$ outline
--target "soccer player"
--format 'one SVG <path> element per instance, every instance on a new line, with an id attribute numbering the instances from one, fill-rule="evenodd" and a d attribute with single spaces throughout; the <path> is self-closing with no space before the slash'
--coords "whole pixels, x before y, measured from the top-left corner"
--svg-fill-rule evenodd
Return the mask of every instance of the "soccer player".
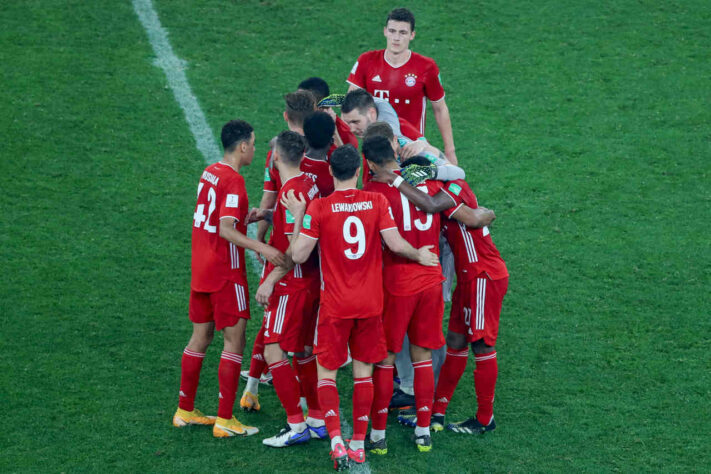
<path id="1" fill-rule="evenodd" d="M 264 182 L 263 193 L 259 207 L 257 230 L 257 240 L 264 242 L 270 223 L 264 217 L 274 209 L 277 199 L 277 194 L 281 185 L 278 172 L 272 165 L 271 158 L 273 150 L 269 150 L 265 161 Z M 246 411 L 258 411 L 261 407 L 258 400 L 259 380 L 267 365 L 263 355 L 263 339 L 258 335 L 253 345 L 249 371 L 245 390 L 239 404 Z M 285 109 L 283 116 L 289 129 L 303 136 L 303 124 L 306 117 L 315 111 L 315 101 L 312 93 L 303 90 L 290 93 L 285 95 Z M 262 261 L 258 253 L 257 258 Z"/>
<path id="2" fill-rule="evenodd" d="M 259 429 L 241 424 L 233 415 L 233 410 L 245 341 L 245 327 L 250 315 L 244 248 L 259 252 L 275 265 L 285 264 L 285 256 L 276 249 L 246 236 L 248 201 L 244 180 L 239 173 L 240 168 L 250 164 L 253 160 L 255 136 L 252 127 L 243 120 L 232 120 L 222 128 L 221 137 L 224 153 L 222 160 L 207 167 L 200 178 L 197 194 L 197 203 L 193 217 L 192 250 L 192 275 L 189 308 L 189 317 L 193 324 L 193 332 L 182 357 L 182 371 L 179 396 L 179 407 L 173 418 L 173 424 L 178 427 L 194 424 L 213 425 L 213 436 L 220 437 L 255 434 Z M 224 345 L 218 372 L 219 384 L 219 403 L 217 417 L 205 416 L 193 406 L 203 359 L 207 348 L 212 341 L 215 329 L 223 331 Z"/>
<path id="3" fill-rule="evenodd" d="M 383 32 L 386 39 L 386 49 L 370 51 L 361 54 L 352 69 L 348 78 L 349 90 L 363 88 L 375 96 L 387 100 L 394 107 L 398 115 L 417 127 L 421 135 L 425 133 L 425 123 L 426 101 L 430 100 L 443 141 L 445 154 L 452 164 L 457 164 L 450 115 L 445 99 L 445 92 L 441 84 L 439 69 L 434 60 L 410 51 L 410 43 L 415 37 L 415 18 L 411 11 L 404 8 L 399 8 L 389 12 Z"/>
<path id="4" fill-rule="evenodd" d="M 436 432 L 443 429 L 446 410 L 456 387 L 466 367 L 470 344 L 475 356 L 476 367 L 474 371 L 475 388 L 478 406 L 476 416 L 459 423 L 449 424 L 446 428 L 456 432 L 470 434 L 492 431 L 496 426 L 493 415 L 493 402 L 498 370 L 495 344 L 497 339 L 500 315 L 503 299 L 508 287 L 508 272 L 505 264 L 492 240 L 488 226 L 490 222 L 480 228 L 465 225 L 452 219 L 462 208 L 470 207 L 477 211 L 492 212 L 478 206 L 476 196 L 464 180 L 449 182 L 438 195 L 430 197 L 404 182 L 397 182 L 398 189 L 420 208 L 429 212 L 443 211 L 445 215 L 444 228 L 446 237 L 455 257 L 457 284 L 454 294 L 447 337 L 447 354 L 437 385 L 433 410 L 432 427 Z M 373 179 L 393 182 L 397 177 L 393 174 L 381 174 Z M 457 207 L 447 209 L 452 199 Z"/>
<path id="5" fill-rule="evenodd" d="M 384 120 L 376 106 L 376 102 L 370 94 L 363 90 L 355 90 L 347 94 L 341 108 L 342 116 L 356 136 L 362 137 L 369 126 L 376 121 L 385 121 L 392 129 L 394 134 L 400 144 L 400 155 L 404 158 L 409 158 L 413 156 L 424 156 L 437 166 L 437 179 L 444 181 L 464 178 L 465 174 L 462 169 L 450 163 L 439 150 L 428 143 L 424 136 L 413 128 L 406 120 L 399 118 L 396 123 L 389 119 Z M 368 181 L 369 175 L 364 173 L 364 182 Z M 401 132 L 397 132 L 396 126 L 400 128 Z"/>
<path id="6" fill-rule="evenodd" d="M 333 112 L 332 107 L 319 107 L 320 111 L 325 112 L 334 120 L 337 132 L 333 136 L 335 146 L 341 146 L 345 144 L 350 144 L 357 148 L 358 146 L 358 140 L 350 130 L 349 126 L 339 117 Z M 311 77 L 301 82 L 298 86 L 298 90 L 306 90 L 310 92 L 314 95 L 317 104 L 330 95 L 330 89 L 326 81 L 318 77 Z"/>
<path id="7" fill-rule="evenodd" d="M 304 216 L 305 202 L 290 193 L 285 203 L 294 216 L 296 223 L 304 222 L 300 234 L 291 248 L 294 263 L 304 263 L 318 242 L 321 258 L 322 280 L 317 336 L 314 352 L 317 356 L 319 397 L 331 440 L 331 456 L 338 471 L 349 466 L 349 458 L 358 463 L 365 462 L 364 441 L 373 397 L 372 364 L 384 358 L 387 354 L 381 316 L 383 307 L 382 264 L 382 241 L 392 251 L 404 258 L 413 260 L 433 268 L 438 265 L 437 256 L 426 246 L 416 249 L 401 237 L 393 220 L 387 200 L 381 195 L 356 189 L 361 160 L 357 151 L 350 144 L 337 149 L 331 156 L 331 169 L 334 179 L 335 191 L 331 196 L 313 201 Z M 338 393 L 335 381 L 337 370 L 346 361 L 349 347 L 353 362 L 354 387 L 353 398 L 353 437 L 347 450 L 341 436 Z"/>
<path id="8" fill-rule="evenodd" d="M 311 427 L 325 437 L 324 421 L 318 406 L 316 368 L 314 360 L 311 380 L 307 380 L 300 374 L 299 381 L 287 358 L 287 352 L 302 354 L 302 360 L 306 346 L 312 346 L 316 320 L 316 312 L 313 304 L 319 279 L 318 258 L 315 252 L 302 264 L 279 266 L 267 264 L 261 284 L 256 294 L 257 301 L 266 306 L 261 330 L 264 343 L 264 356 L 272 374 L 275 391 L 287 414 L 287 425 L 276 435 L 263 440 L 264 445 L 275 447 L 285 447 L 307 442 L 311 437 Z M 297 132 L 285 131 L 278 135 L 272 157 L 283 184 L 279 192 L 279 197 L 290 191 L 303 195 L 308 203 L 319 196 L 319 190 L 314 180 L 299 169 L 305 150 L 303 138 Z M 273 226 L 269 244 L 280 251 L 287 253 L 294 228 L 294 216 L 278 201 L 272 217 Z M 311 396 L 309 402 L 309 418 L 305 420 L 299 401 L 299 382 Z"/>
<path id="9" fill-rule="evenodd" d="M 418 267 L 387 252 L 384 263 L 385 296 L 384 323 L 388 347 L 388 357 L 375 367 L 375 399 L 372 412 L 373 425 L 369 447 L 378 454 L 386 454 L 385 430 L 387 419 L 387 410 L 393 388 L 393 364 L 396 353 L 400 352 L 406 333 L 410 341 L 410 352 L 414 374 L 414 388 L 417 423 L 415 429 L 415 444 L 420 452 L 431 451 L 430 420 L 434 389 L 434 377 L 432 368 L 431 351 L 442 347 L 445 341 L 440 330 L 443 316 L 444 306 L 441 284 L 444 279 L 439 264 L 433 269 Z M 414 246 L 427 245 L 438 246 L 440 229 L 439 214 L 430 214 L 422 211 L 409 202 L 393 185 L 372 181 L 363 188 L 381 193 L 386 196 L 393 210 L 394 219 L 403 237 Z M 385 137 L 373 136 L 363 142 L 363 152 L 371 169 L 376 172 L 381 168 L 397 174 L 399 170 L 391 143 Z M 418 187 L 420 191 L 430 195 L 438 192 L 442 186 L 441 182 L 428 180 Z M 451 199 L 450 207 L 456 203 Z M 460 210 L 452 209 L 453 214 Z"/>
<path id="10" fill-rule="evenodd" d="M 334 122 L 327 113 L 318 111 L 310 115 L 305 119 L 303 128 L 304 132 L 304 136 L 308 145 L 301 163 L 301 170 L 314 179 L 320 191 L 321 197 L 327 197 L 333 192 L 334 188 L 333 178 L 330 173 L 330 168 L 328 160 L 328 152 L 331 146 L 332 140 L 331 138 L 336 127 Z"/>

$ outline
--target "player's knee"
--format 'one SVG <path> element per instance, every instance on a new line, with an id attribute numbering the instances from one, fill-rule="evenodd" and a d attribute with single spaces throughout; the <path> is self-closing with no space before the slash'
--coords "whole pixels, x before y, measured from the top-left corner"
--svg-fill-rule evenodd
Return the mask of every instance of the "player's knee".
<path id="1" fill-rule="evenodd" d="M 455 350 L 461 350 L 465 348 L 467 344 L 466 335 L 449 331 L 446 336 L 446 344 L 448 348 Z"/>
<path id="2" fill-rule="evenodd" d="M 472 351 L 476 354 L 485 354 L 490 353 L 495 351 L 495 346 L 490 346 L 485 343 L 483 338 L 473 342 L 471 344 Z"/>
<path id="3" fill-rule="evenodd" d="M 430 359 L 432 358 L 432 353 L 431 349 L 426 348 L 412 344 L 410 344 L 410 353 L 412 362 L 418 362 Z"/>
<path id="4" fill-rule="evenodd" d="M 273 344 L 267 344 L 264 349 L 264 356 L 267 363 L 271 365 L 280 361 L 286 358 L 286 355 L 279 345 L 275 343 Z"/>

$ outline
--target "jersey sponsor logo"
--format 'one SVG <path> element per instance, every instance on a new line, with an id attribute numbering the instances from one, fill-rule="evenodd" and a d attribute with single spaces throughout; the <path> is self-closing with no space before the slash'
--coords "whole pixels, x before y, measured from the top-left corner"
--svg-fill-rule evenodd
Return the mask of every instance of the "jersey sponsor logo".
<path id="1" fill-rule="evenodd" d="M 270 171 L 269 168 L 265 168 L 264 182 L 268 182 L 272 180 L 271 179 L 269 171 Z"/>
<path id="2" fill-rule="evenodd" d="M 373 96 L 385 100 L 389 101 L 389 95 L 390 91 L 389 90 L 385 90 L 375 89 L 373 93 Z"/>
<path id="3" fill-rule="evenodd" d="M 455 183 L 450 183 L 449 187 L 448 188 L 449 191 L 458 196 L 459 196 L 460 193 L 462 189 L 461 186 L 460 186 Z"/>
<path id="4" fill-rule="evenodd" d="M 232 208 L 237 208 L 238 206 L 239 200 L 239 196 L 236 194 L 228 194 L 226 198 L 226 202 L 224 206 Z"/>
<path id="5" fill-rule="evenodd" d="M 405 83 L 408 87 L 412 87 L 416 84 L 416 80 L 417 76 L 415 74 L 411 73 L 405 76 Z"/>
<path id="6" fill-rule="evenodd" d="M 303 221 L 302 227 L 305 229 L 311 229 L 311 221 L 312 217 L 308 214 L 304 216 Z"/>
<path id="7" fill-rule="evenodd" d="M 358 66 L 358 62 L 357 60 L 351 70 L 351 74 L 355 74 L 357 70 Z"/>
<path id="8" fill-rule="evenodd" d="M 295 219 L 292 213 L 287 209 L 286 210 L 286 223 L 289 224 L 293 224 L 295 221 Z"/>
<path id="9" fill-rule="evenodd" d="M 382 82 L 381 76 L 377 75 L 372 78 L 372 82 Z"/>
<path id="10" fill-rule="evenodd" d="M 373 209 L 373 205 L 372 201 L 361 201 L 363 202 L 347 203 L 333 203 L 331 206 L 333 212 L 346 212 L 350 213 L 360 211 Z"/>

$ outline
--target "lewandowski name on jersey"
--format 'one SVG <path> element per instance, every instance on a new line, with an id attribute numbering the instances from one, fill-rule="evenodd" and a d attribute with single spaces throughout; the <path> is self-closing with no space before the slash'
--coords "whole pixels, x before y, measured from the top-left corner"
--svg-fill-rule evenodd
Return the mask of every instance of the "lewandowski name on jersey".
<path id="1" fill-rule="evenodd" d="M 350 213 L 360 211 L 369 210 L 373 209 L 373 205 L 372 201 L 361 201 L 363 202 L 347 203 L 332 203 L 331 208 L 332 212 L 348 212 Z"/>

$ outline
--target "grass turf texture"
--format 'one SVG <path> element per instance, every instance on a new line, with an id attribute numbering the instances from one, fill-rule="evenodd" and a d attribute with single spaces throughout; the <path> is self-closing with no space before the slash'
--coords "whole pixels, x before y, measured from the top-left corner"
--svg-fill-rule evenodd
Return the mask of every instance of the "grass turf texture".
<path id="1" fill-rule="evenodd" d="M 418 19 L 414 50 L 438 60 L 452 116 L 458 155 L 482 204 L 498 211 L 493 236 L 512 273 L 498 344 L 500 372 L 495 410 L 499 429 L 483 439 L 437 433 L 432 454 L 418 454 L 408 440 L 409 432 L 392 422 L 389 427 L 390 455 L 368 458 L 373 471 L 622 471 L 701 469 L 708 465 L 709 413 L 709 218 L 709 7 L 708 2 L 656 3 L 623 1 L 610 5 L 588 2 L 447 3 L 446 7 L 424 2 L 410 3 Z M 207 429 L 174 430 L 169 423 L 177 402 L 180 354 L 191 332 L 186 315 L 189 283 L 190 233 L 196 182 L 204 164 L 162 71 L 152 64 L 153 52 L 129 2 L 5 2 L 0 8 L 0 97 L 3 140 L 0 178 L 3 219 L 0 250 L 5 267 L 0 296 L 3 324 L 0 364 L 0 398 L 6 410 L 0 471 L 118 470 L 123 471 L 329 471 L 326 442 L 277 452 L 262 446 L 261 439 L 278 431 L 284 416 L 272 389 L 262 390 L 263 413 L 238 416 L 263 430 L 249 439 L 214 440 Z M 310 75 L 321 75 L 337 93 L 359 52 L 384 46 L 380 23 L 392 5 L 386 3 L 302 5 L 278 1 L 245 3 L 159 1 L 155 5 L 216 137 L 224 121 L 241 116 L 256 126 L 258 148 L 255 163 L 244 171 L 252 204 L 259 203 L 265 143 L 282 128 L 283 94 Z M 197 402 L 205 412 L 216 411 L 219 336 L 206 357 Z M 473 413 L 472 360 L 449 408 L 448 421 L 459 421 Z M 345 418 L 350 413 L 350 369 L 339 376 Z M 253 300 L 248 347 L 262 316 Z M 427 134 L 436 145 L 441 143 L 431 114 Z"/>

